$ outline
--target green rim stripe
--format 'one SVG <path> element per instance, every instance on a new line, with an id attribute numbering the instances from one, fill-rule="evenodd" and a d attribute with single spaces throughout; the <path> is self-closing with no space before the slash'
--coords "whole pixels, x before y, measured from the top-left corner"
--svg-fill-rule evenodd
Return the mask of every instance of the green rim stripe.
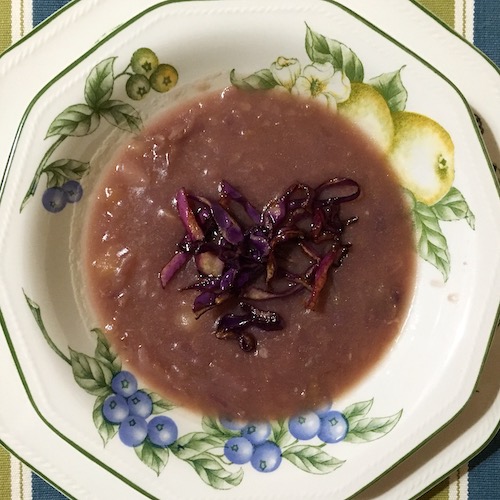
<path id="1" fill-rule="evenodd" d="M 11 458 L 8 451 L 3 448 L 0 448 L 0 498 L 11 498 Z"/>
<path id="2" fill-rule="evenodd" d="M 71 500 L 77 500 L 71 494 L 58 485 L 51 479 L 50 479 L 40 471 L 34 466 L 25 460 L 20 456 L 6 443 L 0 439 L 0 471 L 1 473 L 1 460 L 2 452 L 12 455 L 14 457 L 23 464 L 45 481 L 50 484 L 56 489 Z M 11 498 L 11 493 L 9 489 L 9 496 L 0 496 L 1 499 L 7 498 Z M 2 495 L 3 491 L 1 487 L 2 483 L 0 482 L 0 495 Z M 3 476 L 0 473 L 0 481 L 1 481 Z M 9 473 L 9 483 L 10 481 L 10 471 Z"/>
<path id="3" fill-rule="evenodd" d="M 18 40 L 14 43 L 12 43 L 2 47 L 2 44 L 0 40 L 0 59 L 7 53 L 11 51 L 23 43 L 27 40 L 35 35 L 64 12 L 74 6 L 82 0 L 72 0 L 60 8 L 53 14 L 45 19 L 45 20 L 36 26 L 30 31 L 26 35 L 26 36 Z M 0 6 L 8 5 L 8 12 L 10 12 L 10 6 L 11 0 L 0 0 Z M 2 22 L 3 16 L 0 16 L 0 23 Z M 8 16 L 10 23 L 11 15 Z M 9 24 L 9 28 L 12 26 Z"/>
<path id="4" fill-rule="evenodd" d="M 12 44 L 12 19 L 11 0 L 0 0 L 0 12 L 2 13 L 0 16 L 0 52 L 4 51 L 8 47 Z"/>

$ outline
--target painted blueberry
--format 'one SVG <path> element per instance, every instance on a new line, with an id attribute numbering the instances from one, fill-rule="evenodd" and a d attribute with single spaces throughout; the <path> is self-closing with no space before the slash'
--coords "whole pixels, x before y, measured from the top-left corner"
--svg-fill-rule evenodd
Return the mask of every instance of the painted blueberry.
<path id="1" fill-rule="evenodd" d="M 142 390 L 138 390 L 131 396 L 127 400 L 131 416 L 132 415 L 136 415 L 145 418 L 149 417 L 151 415 L 153 407 L 153 403 L 150 396 Z"/>
<path id="2" fill-rule="evenodd" d="M 324 417 L 331 408 L 331 403 L 325 403 L 314 410 L 314 411 L 320 418 Z"/>
<path id="3" fill-rule="evenodd" d="M 65 191 L 60 187 L 51 187 L 44 192 L 42 196 L 42 203 L 45 209 L 50 212 L 55 213 L 59 212 L 64 209 L 67 203 L 67 196 Z"/>
<path id="4" fill-rule="evenodd" d="M 247 423 L 248 422 L 235 419 L 224 418 L 220 418 L 220 422 L 222 426 L 229 430 L 238 431 L 242 430 L 247 424 Z"/>
<path id="5" fill-rule="evenodd" d="M 243 427 L 241 431 L 241 435 L 247 439 L 250 443 L 254 445 L 258 445 L 265 442 L 270 435 L 271 431 L 271 425 L 267 422 L 263 422 L 259 423 L 249 423 Z"/>
<path id="6" fill-rule="evenodd" d="M 132 447 L 138 446 L 144 442 L 148 432 L 148 426 L 146 420 L 140 416 L 132 415 L 126 418 L 120 425 L 119 430 L 119 436 L 122 442 L 126 445 Z"/>
<path id="7" fill-rule="evenodd" d="M 266 473 L 274 471 L 280 466 L 282 459 L 280 447 L 271 441 L 266 441 L 255 448 L 251 461 L 253 468 L 260 472 L 264 472 Z"/>
<path id="8" fill-rule="evenodd" d="M 78 181 L 74 180 L 69 180 L 61 187 L 66 194 L 67 200 L 69 203 L 73 203 L 78 202 L 81 198 L 83 194 L 83 189 L 81 185 Z"/>
<path id="9" fill-rule="evenodd" d="M 134 394 L 138 388 L 137 380 L 133 374 L 127 371 L 121 371 L 113 377 L 111 384 L 111 388 L 115 393 L 127 398 Z"/>
<path id="10" fill-rule="evenodd" d="M 113 394 L 106 398 L 103 404 L 102 411 L 104 418 L 108 421 L 112 423 L 120 423 L 124 421 L 128 417 L 129 413 L 129 408 L 127 402 L 125 398 L 119 395 Z"/>
<path id="11" fill-rule="evenodd" d="M 321 424 L 318 436 L 324 443 L 336 443 L 344 439 L 348 431 L 349 426 L 346 417 L 340 412 L 333 410 L 329 410 L 321 420 Z"/>
<path id="12" fill-rule="evenodd" d="M 178 431 L 177 426 L 172 419 L 166 416 L 156 416 L 149 421 L 148 426 L 148 436 L 150 441 L 155 445 L 161 447 L 166 447 L 175 442 L 178 436 Z"/>
<path id="13" fill-rule="evenodd" d="M 321 423 L 320 418 L 315 412 L 307 412 L 296 416 L 289 420 L 288 424 L 289 430 L 293 437 L 300 440 L 310 440 L 318 434 Z"/>
<path id="14" fill-rule="evenodd" d="M 233 437 L 226 442 L 224 446 L 224 453 L 226 457 L 230 461 L 235 464 L 244 464 L 250 461 L 252 457 L 253 453 L 253 445 L 244 437 Z"/>

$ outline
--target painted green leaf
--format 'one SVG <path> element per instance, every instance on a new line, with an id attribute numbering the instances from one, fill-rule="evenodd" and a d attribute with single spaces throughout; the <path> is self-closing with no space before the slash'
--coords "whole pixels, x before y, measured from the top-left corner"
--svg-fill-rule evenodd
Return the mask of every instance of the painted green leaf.
<path id="1" fill-rule="evenodd" d="M 34 175 L 27 191 L 25 195 L 21 204 L 20 211 L 21 213 L 24 208 L 28 202 L 35 193 L 37 188 L 44 168 L 48 162 L 52 155 L 56 150 L 69 136 L 64 135 L 58 137 L 49 147 L 43 156 Z"/>
<path id="2" fill-rule="evenodd" d="M 36 302 L 26 295 L 25 291 L 23 290 L 24 295 L 29 308 L 45 340 L 51 349 L 63 360 L 69 364 L 71 364 L 71 359 L 62 352 L 52 340 L 47 331 L 44 324 L 40 307 Z"/>
<path id="3" fill-rule="evenodd" d="M 353 443 L 361 443 L 375 440 L 381 438 L 392 430 L 398 422 L 402 414 L 402 410 L 394 415 L 388 417 L 366 418 L 355 421 L 349 428 L 349 430 L 345 438 L 345 441 Z"/>
<path id="4" fill-rule="evenodd" d="M 336 70 L 342 70 L 350 80 L 352 82 L 362 82 L 364 78 L 364 69 L 360 60 L 354 52 L 345 45 L 335 40 L 326 37 L 313 31 L 306 24 L 306 34 L 305 47 L 308 55 L 312 62 L 321 63 L 330 62 Z"/>
<path id="5" fill-rule="evenodd" d="M 265 90 L 273 88 L 278 85 L 269 69 L 263 69 L 256 72 L 246 77 L 240 77 L 235 74 L 235 70 L 233 69 L 230 74 L 230 80 L 233 85 L 244 90 Z"/>
<path id="6" fill-rule="evenodd" d="M 446 239 L 441 230 L 438 219 L 432 208 L 415 200 L 412 212 L 413 219 L 416 232 L 418 254 L 425 260 L 438 269 L 442 274 L 445 282 L 448 279 L 450 271 L 450 256 Z"/>
<path id="7" fill-rule="evenodd" d="M 475 217 L 462 194 L 457 188 L 451 187 L 447 194 L 435 204 L 431 208 L 438 219 L 444 221 L 452 221 L 465 219 L 471 228 L 475 230 Z"/>
<path id="8" fill-rule="evenodd" d="M 210 435 L 222 440 L 226 440 L 230 438 L 235 436 L 240 435 L 240 433 L 227 429 L 216 419 L 206 416 L 202 417 L 202 427 L 205 432 Z"/>
<path id="9" fill-rule="evenodd" d="M 98 114 L 88 106 L 84 104 L 77 104 L 68 107 L 55 118 L 49 127 L 46 138 L 57 135 L 66 136 L 84 136 L 92 133 L 98 126 L 100 122 L 100 119 Z"/>
<path id="10" fill-rule="evenodd" d="M 113 67 L 115 56 L 102 61 L 93 68 L 86 80 L 84 92 L 86 102 L 93 110 L 98 111 L 102 104 L 109 100 L 113 92 L 114 80 Z"/>
<path id="11" fill-rule="evenodd" d="M 95 351 L 95 358 L 98 360 L 108 364 L 112 371 L 113 375 L 121 371 L 122 365 L 121 361 L 116 352 L 111 348 L 107 339 L 105 335 L 100 328 L 95 328 L 91 330 L 96 334 L 97 338 L 97 343 Z"/>
<path id="12" fill-rule="evenodd" d="M 353 404 L 349 406 L 344 409 L 343 413 L 349 422 L 362 417 L 366 415 L 370 410 L 373 404 L 373 399 L 370 400 L 359 402 Z"/>
<path id="13" fill-rule="evenodd" d="M 228 466 L 234 465 L 233 462 L 232 462 L 226 458 L 224 454 L 222 453 L 223 454 L 218 454 L 217 457 L 222 464 Z"/>
<path id="14" fill-rule="evenodd" d="M 107 421 L 104 417 L 102 412 L 103 404 L 107 396 L 113 392 L 109 388 L 109 393 L 105 395 L 97 397 L 93 409 L 92 415 L 94 423 L 105 445 L 115 436 L 119 428 L 119 424 L 113 424 Z"/>
<path id="15" fill-rule="evenodd" d="M 216 447 L 222 447 L 225 440 L 203 432 L 193 432 L 178 438 L 176 442 L 170 447 L 171 450 L 179 459 L 187 461 L 200 454 Z"/>
<path id="16" fill-rule="evenodd" d="M 88 173 L 89 163 L 70 159 L 61 159 L 51 163 L 41 171 L 47 175 L 47 187 L 61 186 L 68 180 L 79 180 Z"/>
<path id="17" fill-rule="evenodd" d="M 96 396 L 101 396 L 108 395 L 113 374 L 108 364 L 82 353 L 70 349 L 70 356 L 73 375 L 77 383 L 85 390 L 89 393 Z"/>
<path id="18" fill-rule="evenodd" d="M 322 447 L 318 446 L 304 445 L 294 445 L 284 451 L 282 456 L 300 469 L 306 472 L 316 474 L 328 474 L 341 466 L 345 462 L 334 457 L 325 452 Z"/>
<path id="19" fill-rule="evenodd" d="M 159 475 L 168 463 L 169 455 L 169 448 L 158 447 L 154 445 L 147 439 L 144 443 L 134 448 L 139 459 L 150 468 Z"/>
<path id="20" fill-rule="evenodd" d="M 155 392 L 144 389 L 142 390 L 149 395 L 153 403 L 152 414 L 158 414 L 163 413 L 167 411 L 170 411 L 176 407 L 176 405 L 168 400 L 165 399 Z"/>
<path id="21" fill-rule="evenodd" d="M 112 125 L 123 130 L 130 132 L 139 132 L 142 127 L 142 120 L 137 110 L 128 104 L 118 100 L 109 100 L 101 106 L 100 111 L 101 116 L 107 120 Z"/>
<path id="22" fill-rule="evenodd" d="M 207 484 L 218 490 L 226 490 L 235 487 L 241 483 L 244 474 L 241 468 L 234 472 L 228 470 L 213 456 L 207 453 L 202 453 L 187 462 L 195 469 L 195 470 L 201 479 Z"/>
<path id="23" fill-rule="evenodd" d="M 289 443 L 292 439 L 291 435 L 288 430 L 287 420 L 279 420 L 277 421 L 272 421 L 271 423 L 272 435 L 272 439 L 278 446 L 282 447 Z"/>
<path id="24" fill-rule="evenodd" d="M 408 97 L 408 93 L 402 82 L 401 75 L 402 68 L 398 70 L 390 73 L 383 74 L 371 79 L 368 83 L 376 89 L 383 96 L 392 112 L 400 111 L 404 111 Z"/>

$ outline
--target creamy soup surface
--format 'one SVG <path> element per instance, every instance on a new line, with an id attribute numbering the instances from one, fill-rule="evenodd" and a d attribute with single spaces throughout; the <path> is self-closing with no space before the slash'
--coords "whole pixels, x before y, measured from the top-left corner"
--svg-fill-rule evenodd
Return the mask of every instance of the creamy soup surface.
<path id="1" fill-rule="evenodd" d="M 413 291 L 416 262 L 413 231 L 408 208 L 385 157 L 348 121 L 317 104 L 275 91 L 247 92 L 231 88 L 201 96 L 166 113 L 120 149 L 93 189 L 82 232 L 83 276 L 90 305 L 101 327 L 127 367 L 163 396 L 203 414 L 246 419 L 280 418 L 319 406 L 338 397 L 369 372 L 396 338 L 406 317 Z M 163 290 L 158 274 L 174 253 L 185 232 L 172 200 L 181 186 L 193 194 L 218 199 L 217 186 L 223 178 L 242 192 L 257 209 L 298 181 L 314 187 L 333 177 L 351 177 L 362 187 L 359 199 L 342 205 L 342 218 L 359 216 L 358 222 L 346 228 L 343 239 L 353 244 L 341 267 L 331 270 L 317 310 L 305 311 L 306 291 L 284 298 L 253 304 L 280 313 L 286 325 L 283 330 L 271 332 L 254 331 L 258 344 L 256 353 L 244 353 L 235 341 L 219 340 L 212 334 L 220 311 L 213 309 L 196 320 L 191 308 L 196 291 L 179 291 L 195 280 L 196 270 L 190 262 Z"/>

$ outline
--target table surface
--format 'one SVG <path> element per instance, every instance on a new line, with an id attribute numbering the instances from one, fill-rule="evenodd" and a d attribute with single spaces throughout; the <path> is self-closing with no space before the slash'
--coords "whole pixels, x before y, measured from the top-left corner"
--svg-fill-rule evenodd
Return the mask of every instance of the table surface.
<path id="1" fill-rule="evenodd" d="M 417 0 L 465 38 L 472 42 L 500 67 L 500 0 Z M 498 433 L 486 448 L 477 456 L 452 474 L 438 485 L 420 498 L 427 500 L 461 499 L 482 500 L 500 500 L 500 433 Z M 70 0 L 0 0 L 0 53 L 16 41 L 28 33 L 32 27 L 38 24 L 61 7 L 67 4 Z M 27 498 L 51 500 L 66 498 L 42 479 L 32 472 L 19 460 L 0 447 L 0 500 L 15 500 Z"/>

